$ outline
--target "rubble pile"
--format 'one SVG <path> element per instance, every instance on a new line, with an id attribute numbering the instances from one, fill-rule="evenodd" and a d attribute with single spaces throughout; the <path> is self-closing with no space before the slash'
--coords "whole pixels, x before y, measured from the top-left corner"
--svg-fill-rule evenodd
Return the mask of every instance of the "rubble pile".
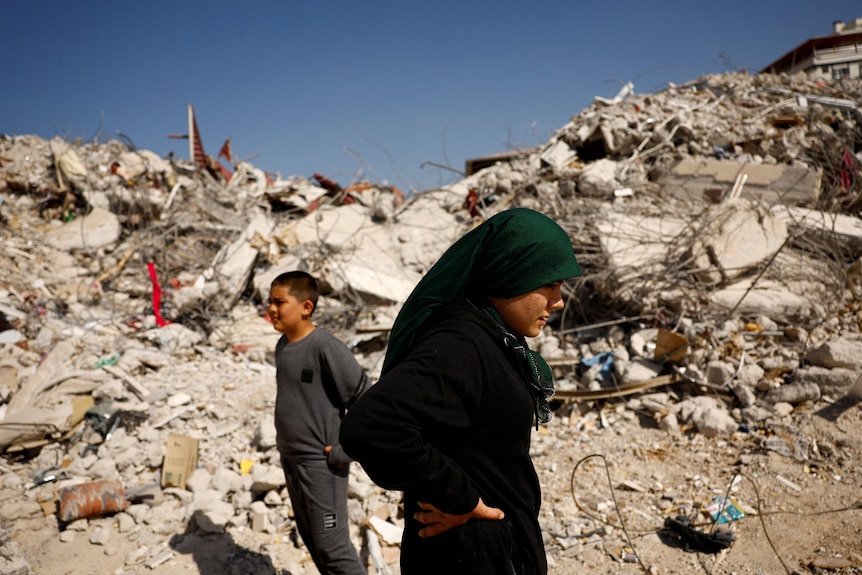
<path id="1" fill-rule="evenodd" d="M 513 206 L 530 207 L 549 214 L 568 230 L 585 275 L 566 284 L 567 308 L 533 344 L 554 368 L 558 385 L 556 408 L 566 422 L 621 396 L 671 434 L 693 431 L 711 439 L 789 419 L 801 404 L 844 397 L 862 371 L 862 258 L 859 165 L 862 160 L 862 85 L 845 79 L 828 83 L 799 76 L 722 74 L 642 95 L 628 85 L 613 99 L 598 98 L 557 131 L 545 145 L 492 165 L 444 188 L 409 193 L 363 180 L 343 186 L 321 175 L 283 179 L 240 161 L 227 170 L 212 170 L 116 142 L 68 142 L 25 135 L 0 137 L 0 435 L 3 524 L 40 518 L 55 538 L 109 545 L 113 530 L 137 542 L 138 550 L 124 559 L 123 573 L 146 572 L 170 560 L 178 533 L 290 534 L 292 522 L 273 434 L 275 333 L 264 314 L 270 281 L 282 271 L 301 268 L 319 277 L 325 292 L 315 318 L 349 344 L 373 379 L 379 375 L 389 327 L 415 284 L 449 245 L 483 218 Z M 398 568 L 399 495 L 380 491 L 354 465 L 350 506 L 358 544 L 368 550 L 378 573 Z M 125 502 L 109 513 L 58 515 L 58 489 L 97 481 L 119 481 Z M 179 437 L 195 441 L 189 472 L 178 481 L 165 478 L 166 450 Z M 262 556 L 233 555 L 240 572 L 273 572 Z M 0 573 L 27 573 L 21 554 L 3 552 Z M 549 536 L 546 542 L 551 555 L 568 548 L 566 536 Z M 559 520 L 545 518 L 548 533 L 572 533 Z M 296 558 L 289 572 L 308 572 Z"/>

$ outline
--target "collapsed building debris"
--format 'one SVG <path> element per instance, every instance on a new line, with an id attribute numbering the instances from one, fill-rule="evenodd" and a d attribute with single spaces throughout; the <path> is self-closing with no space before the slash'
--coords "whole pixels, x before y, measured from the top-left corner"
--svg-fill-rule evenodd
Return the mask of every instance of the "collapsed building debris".
<path id="1" fill-rule="evenodd" d="M 271 414 L 274 378 L 271 354 L 278 337 L 263 314 L 270 281 L 280 272 L 300 268 L 318 276 L 324 289 L 318 320 L 345 339 L 374 379 L 379 375 L 388 329 L 412 288 L 449 245 L 484 217 L 515 205 L 538 209 L 557 219 L 569 232 L 586 275 L 566 285 L 567 309 L 533 345 L 553 364 L 560 390 L 557 407 L 564 414 L 573 404 L 652 391 L 638 402 L 669 433 L 691 428 L 708 437 L 728 437 L 742 426 L 759 426 L 805 402 L 847 394 L 862 371 L 859 349 L 862 278 L 860 234 L 862 135 L 859 83 L 725 73 L 646 95 L 627 90 L 612 100 L 598 99 L 555 133 L 546 145 L 483 167 L 450 186 L 404 195 L 396 188 L 360 181 L 343 187 L 322 175 L 281 179 L 240 161 L 230 175 L 113 142 L 71 143 L 25 135 L 0 137 L 0 211 L 3 246 L 0 258 L 0 448 L 11 462 L 3 486 L 21 488 L 0 514 L 4 521 L 53 512 L 57 487 L 90 481 L 121 481 L 127 486 L 120 531 L 147 524 L 155 541 L 183 525 L 216 534 L 236 525 L 272 534 L 289 524 Z M 358 470 L 351 486 L 354 523 L 372 530 L 376 562 L 398 564 L 389 551 L 399 542 L 397 496 L 378 492 Z M 165 441 L 172 433 L 200 440 L 199 464 L 181 486 L 164 483 Z M 151 545 L 131 566 L 164 562 L 165 546 Z M 94 426 L 93 409 L 103 409 L 113 418 L 111 431 Z M 684 386 L 685 392 L 661 395 L 661 387 Z M 243 398 L 238 414 L 227 397 Z M 565 548 L 563 536 L 548 545 Z"/>

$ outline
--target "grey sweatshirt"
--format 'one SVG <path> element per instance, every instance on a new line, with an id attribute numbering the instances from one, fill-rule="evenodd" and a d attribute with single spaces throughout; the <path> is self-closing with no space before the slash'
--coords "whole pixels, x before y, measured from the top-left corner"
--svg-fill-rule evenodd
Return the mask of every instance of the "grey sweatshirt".
<path id="1" fill-rule="evenodd" d="M 346 410 L 368 386 L 368 378 L 347 346 L 323 328 L 317 327 L 307 336 L 296 342 L 289 342 L 285 335 L 277 342 L 275 353 L 277 391 L 275 413 L 278 448 L 281 455 L 289 459 L 302 460 L 327 459 L 324 449 L 327 444 L 332 446 L 328 459 L 329 463 L 336 466 L 348 463 L 352 460 L 343 452 L 338 439 L 341 420 Z"/>

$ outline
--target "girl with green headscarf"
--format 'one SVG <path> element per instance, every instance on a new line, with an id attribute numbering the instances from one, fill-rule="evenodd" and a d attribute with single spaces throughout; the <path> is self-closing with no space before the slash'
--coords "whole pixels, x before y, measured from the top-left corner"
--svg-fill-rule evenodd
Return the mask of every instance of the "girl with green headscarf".
<path id="1" fill-rule="evenodd" d="M 348 454 L 361 463 L 372 479 L 384 488 L 404 491 L 405 523 L 401 556 L 402 574 L 509 573 L 520 575 L 547 573 L 547 564 L 537 519 L 541 493 L 529 453 L 532 423 L 549 421 L 548 397 L 553 393 L 552 373 L 542 358 L 528 347 L 525 337 L 536 337 L 552 312 L 562 307 L 561 281 L 582 274 L 566 232 L 550 218 L 532 210 L 516 207 L 493 216 L 452 245 L 415 288 L 400 312 L 392 330 L 381 379 L 354 404 L 341 423 L 340 443 Z"/>

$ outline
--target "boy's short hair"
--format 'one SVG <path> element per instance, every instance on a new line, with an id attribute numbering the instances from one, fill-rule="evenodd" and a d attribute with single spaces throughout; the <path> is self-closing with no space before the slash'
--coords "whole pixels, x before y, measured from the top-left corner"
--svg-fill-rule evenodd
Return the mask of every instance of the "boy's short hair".
<path id="1" fill-rule="evenodd" d="M 318 282 L 315 278 L 306 272 L 297 270 L 283 273 L 276 277 L 271 283 L 271 287 L 279 287 L 286 288 L 300 302 L 307 300 L 311 301 L 313 305 L 312 313 L 316 310 L 319 294 Z"/>

